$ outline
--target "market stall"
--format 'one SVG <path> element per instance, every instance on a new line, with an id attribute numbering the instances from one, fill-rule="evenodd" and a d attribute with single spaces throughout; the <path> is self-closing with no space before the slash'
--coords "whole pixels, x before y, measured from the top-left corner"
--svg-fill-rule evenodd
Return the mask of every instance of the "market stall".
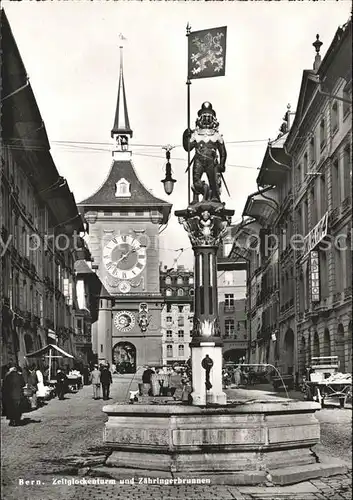
<path id="1" fill-rule="evenodd" d="M 348 399 L 352 397 L 352 378 L 351 374 L 337 372 L 339 368 L 338 357 L 336 356 L 331 356 L 329 357 L 318 357 L 312 358 L 309 379 L 305 381 L 305 391 L 307 399 L 319 402 L 323 408 L 326 400 L 339 400 L 340 407 L 344 407 Z"/>
<path id="2" fill-rule="evenodd" d="M 49 371 L 48 378 L 48 384 L 52 385 L 56 383 L 56 380 L 54 379 L 54 375 L 56 371 L 55 369 L 55 365 L 58 359 L 68 358 L 70 359 L 74 359 L 74 356 L 73 356 L 54 344 L 49 344 L 45 346 L 37 351 L 26 354 L 25 358 L 29 359 L 38 358 L 44 358 L 42 357 L 48 358 Z"/>

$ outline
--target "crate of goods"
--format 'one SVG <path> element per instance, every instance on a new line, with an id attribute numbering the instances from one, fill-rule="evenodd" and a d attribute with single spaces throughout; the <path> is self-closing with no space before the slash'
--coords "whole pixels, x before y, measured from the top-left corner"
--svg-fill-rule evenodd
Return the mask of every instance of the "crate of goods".
<path id="1" fill-rule="evenodd" d="M 315 382 L 319 383 L 323 381 L 324 379 L 324 373 L 320 372 L 314 372 L 310 374 L 310 380 L 311 382 Z"/>

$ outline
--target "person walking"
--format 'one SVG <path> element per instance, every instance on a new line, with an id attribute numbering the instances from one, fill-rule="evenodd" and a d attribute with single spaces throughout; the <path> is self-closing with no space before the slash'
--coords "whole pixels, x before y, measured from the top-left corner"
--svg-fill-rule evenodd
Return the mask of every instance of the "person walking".
<path id="1" fill-rule="evenodd" d="M 92 371 L 90 375 L 90 380 L 92 384 L 93 390 L 93 399 L 96 399 L 94 400 L 100 399 L 100 394 L 101 376 L 101 372 L 98 368 L 98 365 L 94 365 L 94 369 Z"/>
<path id="2" fill-rule="evenodd" d="M 151 395 L 152 390 L 151 381 L 152 376 L 155 373 L 153 369 L 147 366 L 146 366 L 144 371 L 142 375 L 142 382 L 141 386 L 139 383 L 140 389 L 140 396 L 144 396 L 147 392 L 147 395 Z"/>
<path id="3" fill-rule="evenodd" d="M 57 380 L 56 384 L 56 388 L 57 394 L 59 400 L 63 400 L 64 399 L 64 395 L 66 391 L 67 385 L 67 377 L 65 373 L 60 369 L 58 369 L 57 372 L 56 380 Z"/>
<path id="4" fill-rule="evenodd" d="M 241 371 L 239 366 L 236 366 L 234 373 L 234 382 L 237 389 L 241 383 Z"/>
<path id="5" fill-rule="evenodd" d="M 10 365 L 9 371 L 6 375 L 4 379 L 3 386 L 3 395 L 5 406 L 6 416 L 9 421 L 9 426 L 16 426 L 20 425 L 21 418 L 22 414 L 22 410 L 21 405 L 23 398 L 23 389 L 25 385 L 25 381 L 22 374 L 18 373 L 18 368 L 14 365 Z"/>
<path id="6" fill-rule="evenodd" d="M 29 398 L 31 406 L 31 409 L 36 409 L 37 407 L 37 399 L 38 381 L 36 371 L 36 365 L 32 365 L 28 368 L 27 373 L 27 381 L 26 379 L 28 391 L 30 394 Z"/>
<path id="7" fill-rule="evenodd" d="M 110 370 L 108 366 L 104 365 L 102 368 L 101 372 L 100 377 L 102 388 L 103 396 L 103 400 L 107 400 L 109 399 L 110 385 L 112 382 L 112 375 Z"/>

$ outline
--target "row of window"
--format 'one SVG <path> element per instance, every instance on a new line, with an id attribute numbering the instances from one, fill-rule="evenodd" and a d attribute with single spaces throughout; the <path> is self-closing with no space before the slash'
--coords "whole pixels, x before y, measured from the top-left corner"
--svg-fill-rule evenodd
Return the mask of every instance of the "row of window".
<path id="1" fill-rule="evenodd" d="M 173 357 L 173 345 L 168 344 L 166 347 L 166 353 L 167 357 Z M 182 345 L 178 345 L 178 356 L 184 356 L 185 354 L 185 352 L 184 345 L 180 344 Z"/>
<path id="2" fill-rule="evenodd" d="M 173 331 L 171 330 L 167 330 L 166 333 L 166 338 L 169 339 L 173 338 Z M 179 339 L 184 339 L 184 330 L 178 330 L 177 334 Z"/>
<path id="3" fill-rule="evenodd" d="M 225 325 L 224 336 L 226 337 L 235 336 L 236 329 L 235 328 L 235 320 L 233 319 L 225 319 Z M 246 329 L 247 323 L 245 319 L 244 321 L 238 321 L 237 324 L 237 333 L 238 331 L 239 333 L 242 326 L 246 332 Z M 246 338 L 246 334 L 245 333 L 244 338 Z"/>
<path id="4" fill-rule="evenodd" d="M 323 171 L 313 183 L 307 195 L 297 209 L 297 222 L 298 232 L 305 236 L 309 231 L 309 227 L 313 228 L 325 214 L 329 209 L 333 210 L 339 206 L 351 193 L 351 149 L 348 145 L 336 155 L 330 168 L 327 172 Z M 328 205 L 329 199 L 328 192 L 327 179 L 331 172 L 331 189 L 332 197 L 331 206 Z M 310 218 L 309 215 L 309 205 L 310 207 Z M 287 237 L 287 242 L 291 239 Z"/>
<path id="5" fill-rule="evenodd" d="M 306 173 L 308 172 L 309 164 L 310 162 L 310 166 L 318 162 L 318 145 L 321 153 L 325 146 L 327 141 L 328 127 L 330 126 L 329 121 L 322 118 L 319 125 L 318 136 L 314 133 L 313 133 L 309 142 L 309 150 L 304 153 L 302 164 L 298 165 L 298 172 L 300 175 L 298 181 L 303 181 Z M 334 101 L 330 110 L 331 124 L 331 135 L 333 135 L 339 130 L 340 119 L 339 106 L 337 101 Z M 347 117 L 350 107 L 349 103 L 343 103 L 342 107 L 343 115 L 343 120 Z M 349 99 L 347 91 L 346 93 L 345 91 L 346 99 Z"/>
<path id="6" fill-rule="evenodd" d="M 175 278 L 170 276 L 166 276 L 165 279 L 165 284 L 167 285 L 171 285 L 173 281 L 174 283 L 176 282 L 177 285 L 182 285 L 185 283 L 192 285 L 194 284 L 194 277 L 192 276 L 187 277 L 179 276 L 175 279 Z"/>
<path id="7" fill-rule="evenodd" d="M 184 290 L 183 288 L 179 288 L 177 291 L 176 295 L 179 296 L 184 296 L 188 294 L 191 296 L 195 295 L 194 294 L 194 289 Z M 166 296 L 170 296 L 175 295 L 174 291 L 173 290 L 168 288 L 167 290 L 166 288 Z"/>

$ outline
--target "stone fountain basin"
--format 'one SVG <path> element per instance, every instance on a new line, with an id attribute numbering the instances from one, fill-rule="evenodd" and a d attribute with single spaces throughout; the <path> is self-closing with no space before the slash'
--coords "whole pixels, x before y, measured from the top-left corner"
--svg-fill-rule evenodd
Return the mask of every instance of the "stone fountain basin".
<path id="1" fill-rule="evenodd" d="M 231 404 L 200 407 L 177 404 L 116 404 L 104 406 L 103 410 L 108 416 L 104 431 L 104 444 L 113 450 L 106 463 L 108 467 L 148 471 L 173 474 L 177 473 L 194 477 L 212 475 L 233 478 L 228 483 L 257 484 L 278 476 L 277 485 L 304 479 L 283 480 L 283 475 L 275 473 L 281 470 L 311 471 L 311 475 L 307 472 L 305 478 L 324 475 L 316 455 L 311 451 L 311 447 L 318 443 L 320 438 L 320 425 L 314 413 L 321 408 L 318 403 L 281 399 L 267 401 L 235 402 Z"/>

